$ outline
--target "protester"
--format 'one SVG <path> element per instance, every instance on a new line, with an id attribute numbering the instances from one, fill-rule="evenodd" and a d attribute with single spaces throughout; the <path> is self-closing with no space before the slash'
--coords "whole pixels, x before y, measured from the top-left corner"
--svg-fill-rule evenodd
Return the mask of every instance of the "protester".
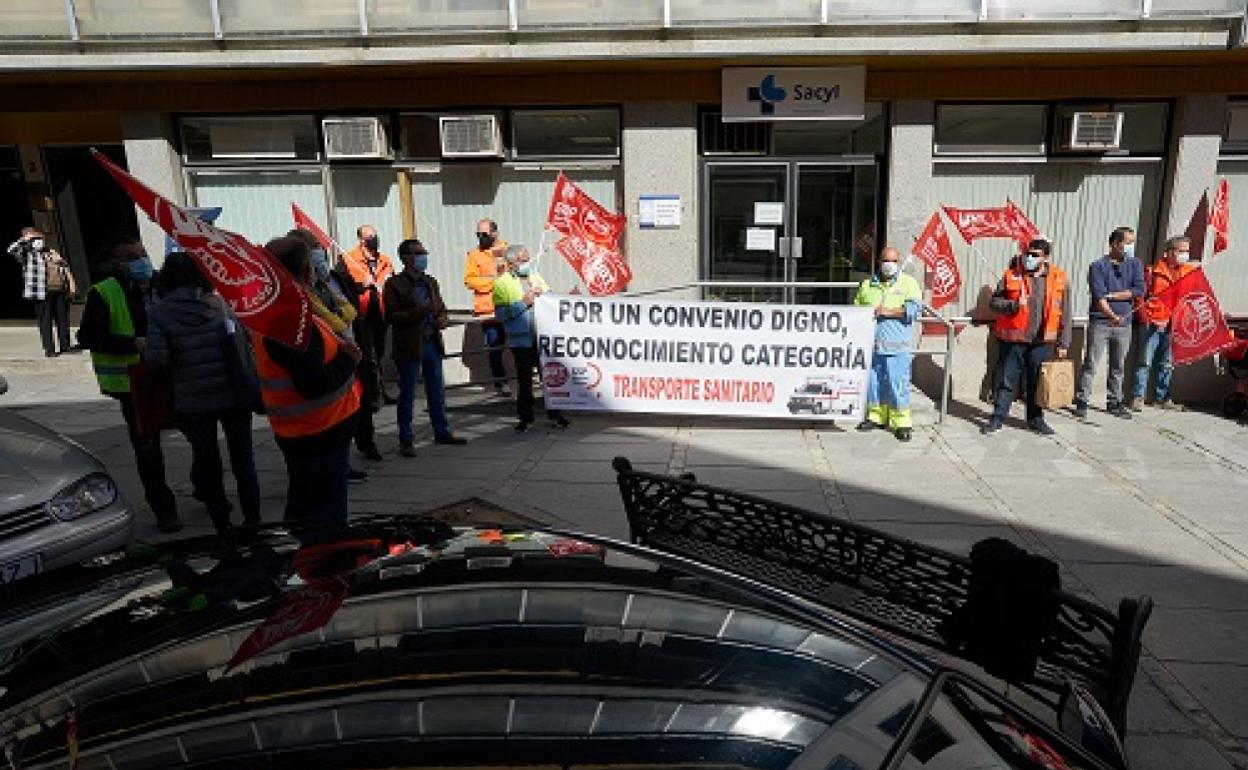
<path id="1" fill-rule="evenodd" d="M 354 342 L 338 337 L 327 323 L 313 314 L 308 345 L 301 351 L 267 338 L 256 341 L 255 352 L 265 410 L 286 463 L 289 480 L 285 519 L 332 525 L 346 524 L 348 513 L 347 489 L 350 445 L 361 404 L 360 386 L 354 374 L 363 354 Z M 265 247 L 298 280 L 307 283 L 311 268 L 308 247 L 298 238 L 283 237 L 269 242 Z"/>
<path id="2" fill-rule="evenodd" d="M 161 299 L 152 306 L 143 360 L 151 368 L 172 370 L 176 423 L 193 450 L 192 485 L 205 505 L 218 533 L 229 531 L 232 506 L 226 496 L 218 438 L 218 425 L 224 430 L 244 522 L 252 525 L 260 523 L 260 491 L 255 465 L 251 431 L 252 411 L 259 397 L 249 338 L 221 297 L 214 293 L 189 254 L 173 253 L 167 256 L 159 277 Z"/>
<path id="3" fill-rule="evenodd" d="M 481 322 L 485 344 L 488 349 L 488 359 L 496 393 L 499 397 L 510 398 L 511 394 L 507 386 L 506 373 L 503 361 L 503 347 L 507 345 L 504 328 L 495 318 L 495 309 L 493 295 L 495 279 L 506 270 L 502 256 L 508 247 L 507 242 L 498 237 L 498 226 L 493 220 L 483 219 L 478 222 L 476 228 L 478 248 L 468 252 L 464 272 L 464 284 L 473 294 L 473 313 Z"/>
<path id="4" fill-rule="evenodd" d="M 533 378 L 539 361 L 534 323 L 533 304 L 537 296 L 549 291 L 549 286 L 532 267 L 528 250 L 522 245 L 511 245 L 503 252 L 506 270 L 498 275 L 494 283 L 492 301 L 496 317 L 505 327 L 506 344 L 511 349 L 516 366 L 517 388 L 516 404 L 519 421 L 515 428 L 516 432 L 525 432 L 534 420 L 534 399 L 532 389 Z M 547 409 L 546 413 L 552 427 L 563 429 L 570 424 L 559 411 Z"/>
<path id="5" fill-rule="evenodd" d="M 1184 411 L 1184 407 L 1174 402 L 1170 395 L 1170 384 L 1173 368 L 1171 341 L 1172 334 L 1170 308 L 1157 297 L 1168 288 L 1196 268 L 1190 261 L 1191 240 L 1184 236 L 1175 236 L 1167 239 L 1165 252 L 1161 260 L 1147 269 L 1145 277 L 1146 295 L 1140 310 L 1140 324 L 1136 344 L 1137 363 L 1134 374 L 1133 395 L 1130 407 L 1134 412 L 1142 411 L 1150 374 L 1155 364 L 1157 369 L 1153 405 L 1166 410 Z"/>
<path id="6" fill-rule="evenodd" d="M 69 297 L 76 291 L 72 274 L 68 264 L 58 252 L 48 246 L 42 232 L 33 227 L 22 228 L 20 239 L 8 246 L 8 253 L 22 266 L 23 298 L 34 301 L 42 345 L 46 357 L 54 357 L 64 353 L 79 352 L 70 348 L 68 308 Z M 54 343 L 53 324 L 56 328 L 56 338 Z"/>
<path id="7" fill-rule="evenodd" d="M 91 351 L 92 363 L 101 392 L 117 400 L 127 427 L 146 501 L 152 509 L 162 532 L 175 532 L 181 529 L 175 495 L 167 485 L 159 432 L 140 435 L 137 429 L 134 400 L 131 391 L 130 368 L 139 362 L 146 344 L 148 307 L 154 270 L 141 242 L 128 236 L 105 252 L 107 263 L 100 266 L 102 271 L 110 276 L 92 286 L 88 293 L 78 336 L 80 346 Z"/>
<path id="8" fill-rule="evenodd" d="M 1055 432 L 1044 419 L 1043 411 L 1036 401 L 1041 365 L 1052 357 L 1065 358 L 1070 346 L 1072 313 L 1071 294 L 1066 272 L 1050 263 L 1051 244 L 1042 238 L 1031 241 L 1021 261 L 1008 268 L 992 296 L 990 307 L 997 315 L 993 331 L 1000 343 L 998 386 L 993 415 L 981 430 L 986 435 L 1001 429 L 1013 403 L 1017 379 L 1024 375 L 1026 386 L 1026 415 L 1029 428 L 1042 435 L 1051 435 Z"/>
<path id="9" fill-rule="evenodd" d="M 395 273 L 390 256 L 380 252 L 380 243 L 376 229 L 371 225 L 362 225 L 357 229 L 358 245 L 342 257 L 343 266 L 358 290 L 358 316 L 354 326 L 354 336 L 364 356 L 361 367 L 361 378 L 364 402 L 370 413 L 361 417 L 356 438 L 357 449 L 366 457 L 373 460 L 383 459 L 375 443 L 371 412 L 377 411 L 383 403 L 389 402 L 384 390 L 381 367 L 386 355 L 386 329 L 383 294 L 384 284 Z"/>
<path id="10" fill-rule="evenodd" d="M 1088 401 L 1101 357 L 1109 350 L 1107 389 L 1107 412 L 1117 417 L 1129 420 L 1131 416 L 1123 397 L 1123 377 L 1126 359 L 1131 343 L 1133 307 L 1144 296 L 1144 271 L 1142 263 L 1134 257 L 1135 233 L 1130 227 L 1118 227 L 1109 236 L 1109 253 L 1088 266 L 1088 281 L 1091 301 L 1082 368 L 1074 405 L 1074 414 L 1080 418 L 1086 417 Z"/>
<path id="11" fill-rule="evenodd" d="M 896 248 L 887 247 L 880 252 L 877 273 L 860 284 L 853 304 L 872 306 L 877 320 L 874 350 L 868 388 L 866 417 L 858 426 L 860 432 L 882 427 L 891 430 L 900 441 L 906 442 L 912 439 L 912 420 L 910 408 L 910 393 L 914 323 L 921 311 L 922 291 L 917 281 L 911 276 L 901 272 L 900 254 Z"/>
<path id="12" fill-rule="evenodd" d="M 399 372 L 400 391 L 397 408 L 401 456 L 414 457 L 413 409 L 417 384 L 423 378 L 428 412 L 433 429 L 435 444 L 462 445 L 467 441 L 452 434 L 446 414 L 442 359 L 446 352 L 441 331 L 450 324 L 437 279 L 428 274 L 429 259 L 428 252 L 419 240 L 404 240 L 397 249 L 404 270 L 387 282 L 385 290 L 386 318 L 393 327 L 393 356 Z"/>

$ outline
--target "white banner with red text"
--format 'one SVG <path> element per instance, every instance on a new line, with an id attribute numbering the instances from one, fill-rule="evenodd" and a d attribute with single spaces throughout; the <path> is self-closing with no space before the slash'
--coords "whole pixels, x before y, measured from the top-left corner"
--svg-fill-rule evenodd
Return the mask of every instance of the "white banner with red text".
<path id="1" fill-rule="evenodd" d="M 873 307 L 817 306 L 673 301 L 545 295 L 535 301 L 535 319 L 546 403 L 550 409 L 862 420 L 875 332 Z"/>

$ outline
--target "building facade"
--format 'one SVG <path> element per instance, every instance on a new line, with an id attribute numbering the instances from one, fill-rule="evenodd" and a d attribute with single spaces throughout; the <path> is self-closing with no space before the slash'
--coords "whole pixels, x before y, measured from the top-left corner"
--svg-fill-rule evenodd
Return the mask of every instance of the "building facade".
<path id="1" fill-rule="evenodd" d="M 1139 230 L 1138 255 L 1151 259 L 1167 235 L 1184 232 L 1206 191 L 1222 176 L 1231 182 L 1231 249 L 1208 265 L 1226 310 L 1248 314 L 1248 271 L 1239 252 L 1248 246 L 1248 83 L 1244 0 L 579 0 L 10 0 L 0 6 L 0 226 L 6 236 L 32 221 L 51 233 L 85 279 L 92 253 L 121 230 L 139 231 L 153 256 L 163 252 L 163 239 L 91 165 L 86 148 L 99 146 L 160 192 L 188 205 L 223 208 L 218 224 L 262 242 L 291 228 L 290 203 L 297 203 L 349 249 L 359 224 L 375 224 L 388 252 L 405 236 L 424 240 L 452 307 L 470 307 L 458 279 L 478 218 L 495 218 L 505 239 L 540 248 L 551 185 L 561 170 L 602 202 L 630 216 L 624 246 L 639 291 L 717 282 L 682 294 L 807 303 L 842 300 L 836 289 L 767 287 L 771 281 L 823 282 L 855 279 L 883 242 L 907 249 L 938 205 L 980 209 L 1015 201 L 1055 244 L 1054 258 L 1080 277 L 1120 224 Z M 794 74 L 861 84 L 861 96 L 839 95 L 848 113 L 795 121 L 777 119 L 762 78 Z M 1007 240 L 964 244 L 953 234 L 965 287 L 949 316 L 977 318 L 1014 248 Z M 576 287 L 576 275 L 549 249 L 540 266 L 557 291 Z M 6 308 L 17 307 L 18 277 L 0 273 Z M 730 89 L 744 75 L 758 85 Z"/>

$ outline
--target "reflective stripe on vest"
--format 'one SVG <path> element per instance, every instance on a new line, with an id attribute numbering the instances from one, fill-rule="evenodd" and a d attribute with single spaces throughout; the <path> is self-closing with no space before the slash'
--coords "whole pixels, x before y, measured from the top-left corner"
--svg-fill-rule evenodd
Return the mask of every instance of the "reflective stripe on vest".
<path id="1" fill-rule="evenodd" d="M 1011 315 L 999 315 L 994 322 L 994 332 L 999 339 L 1009 342 L 1032 342 L 1026 337 L 1030 323 L 1030 305 L 1028 299 L 1030 280 L 1012 269 L 1006 272 L 1003 278 L 1006 299 L 1018 301 L 1019 311 Z M 1061 323 L 1061 312 L 1064 295 L 1068 288 L 1065 272 L 1050 265 L 1045 277 L 1045 302 L 1041 325 L 1042 339 L 1046 342 L 1056 341 Z"/>
<path id="2" fill-rule="evenodd" d="M 140 361 L 139 353 L 119 354 L 91 351 L 93 369 L 102 392 L 120 394 L 130 392 L 129 368 Z M 90 290 L 97 292 L 109 310 L 109 334 L 120 336 L 135 337 L 135 330 L 123 287 L 115 278 L 110 278 L 93 285 Z"/>
<path id="3" fill-rule="evenodd" d="M 320 433 L 342 422 L 358 410 L 360 403 L 358 380 L 353 376 L 333 391 L 313 399 L 304 398 L 295 388 L 289 372 L 269 357 L 262 338 L 256 337 L 254 347 L 262 397 L 269 420 L 275 434 L 281 437 L 294 438 Z M 320 334 L 324 351 L 322 362 L 326 365 L 339 354 L 339 340 L 326 323 L 314 316 L 312 320 Z"/>

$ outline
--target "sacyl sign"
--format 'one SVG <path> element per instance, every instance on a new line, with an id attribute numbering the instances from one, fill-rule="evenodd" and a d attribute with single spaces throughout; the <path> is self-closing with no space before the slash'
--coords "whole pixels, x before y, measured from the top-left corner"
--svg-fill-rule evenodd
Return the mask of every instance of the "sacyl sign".
<path id="1" fill-rule="evenodd" d="M 772 68 L 727 68 L 722 71 L 721 84 L 722 120 L 727 121 L 836 120 L 860 120 L 864 118 L 865 72 L 863 67 L 817 68 L 776 67 Z"/>

